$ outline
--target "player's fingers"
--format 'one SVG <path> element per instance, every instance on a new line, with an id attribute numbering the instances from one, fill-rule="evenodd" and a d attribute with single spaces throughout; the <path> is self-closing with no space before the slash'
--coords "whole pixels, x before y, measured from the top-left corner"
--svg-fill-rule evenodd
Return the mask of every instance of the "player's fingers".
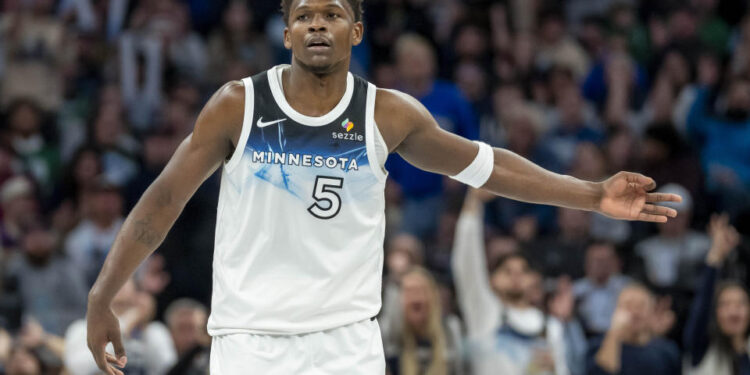
<path id="1" fill-rule="evenodd" d="M 107 362 L 111 364 L 113 364 L 119 367 L 124 367 L 126 363 L 124 362 L 126 361 L 116 358 L 113 354 L 107 353 L 106 352 L 105 357 Z"/>
<path id="2" fill-rule="evenodd" d="M 666 193 L 650 193 L 646 195 L 646 201 L 651 203 L 666 202 L 682 202 L 682 197 L 678 195 L 674 194 Z"/>
<path id="3" fill-rule="evenodd" d="M 642 212 L 638 214 L 637 220 L 643 221 L 652 222 L 662 223 L 667 222 L 667 217 L 662 215 L 649 214 L 649 213 Z"/>
<path id="4" fill-rule="evenodd" d="M 675 209 L 667 207 L 650 204 L 645 204 L 643 208 L 643 212 L 651 214 L 662 215 L 670 217 L 677 217 L 677 212 Z"/>
<path id="5" fill-rule="evenodd" d="M 95 362 L 97 366 L 100 370 L 105 371 L 108 375 L 110 372 L 106 360 L 104 348 L 104 345 L 96 345 L 94 346 L 90 346 L 90 350 L 93 356 Z"/>
<path id="6" fill-rule="evenodd" d="M 111 334 L 111 341 L 113 345 L 114 350 L 114 354 L 117 359 L 122 362 L 122 366 L 126 365 L 127 360 L 126 353 L 122 341 L 121 334 L 119 329 L 115 329 Z"/>
<path id="7" fill-rule="evenodd" d="M 634 182 L 638 184 L 643 187 L 646 191 L 650 191 L 654 189 L 655 189 L 656 185 L 655 181 L 651 178 L 641 174 L 637 173 L 633 173 L 631 174 L 632 178 L 629 182 Z"/>

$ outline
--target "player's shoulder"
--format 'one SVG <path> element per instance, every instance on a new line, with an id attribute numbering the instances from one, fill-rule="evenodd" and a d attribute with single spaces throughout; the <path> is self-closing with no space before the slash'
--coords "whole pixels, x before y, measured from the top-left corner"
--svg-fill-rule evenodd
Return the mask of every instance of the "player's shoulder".
<path id="1" fill-rule="evenodd" d="M 379 118 L 389 120 L 386 122 L 401 121 L 406 121 L 411 122 L 430 115 L 424 106 L 414 97 L 406 93 L 393 89 L 378 88 L 376 93 L 375 110 L 376 121 Z"/>
<path id="2" fill-rule="evenodd" d="M 228 119 L 240 119 L 244 117 L 245 97 L 245 89 L 243 81 L 230 81 L 221 86 L 213 95 L 206 105 L 205 110 L 213 115 Z"/>

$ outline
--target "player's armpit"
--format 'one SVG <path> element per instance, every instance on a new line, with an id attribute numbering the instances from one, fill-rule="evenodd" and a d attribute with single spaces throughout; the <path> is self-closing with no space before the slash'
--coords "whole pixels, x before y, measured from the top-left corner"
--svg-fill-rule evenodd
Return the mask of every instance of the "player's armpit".
<path id="1" fill-rule="evenodd" d="M 375 119 L 379 129 L 391 152 L 395 151 L 411 164 L 423 170 L 450 176 L 455 176 L 470 164 L 476 156 L 478 151 L 478 145 L 466 139 L 443 130 L 430 113 L 418 100 L 406 94 L 394 90 L 378 89 L 375 112 Z"/>

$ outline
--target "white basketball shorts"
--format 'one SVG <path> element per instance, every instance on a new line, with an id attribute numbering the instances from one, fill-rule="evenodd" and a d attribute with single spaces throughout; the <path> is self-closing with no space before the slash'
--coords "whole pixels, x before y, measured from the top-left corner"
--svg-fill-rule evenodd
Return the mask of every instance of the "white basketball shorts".
<path id="1" fill-rule="evenodd" d="M 298 335 L 261 335 L 240 333 L 213 337 L 210 356 L 210 374 L 215 375 L 243 375 L 252 374 L 275 375 L 336 375 L 340 374 L 355 375 L 385 375 L 385 362 L 380 330 L 376 320 L 367 319 L 359 322 L 329 330 Z"/>

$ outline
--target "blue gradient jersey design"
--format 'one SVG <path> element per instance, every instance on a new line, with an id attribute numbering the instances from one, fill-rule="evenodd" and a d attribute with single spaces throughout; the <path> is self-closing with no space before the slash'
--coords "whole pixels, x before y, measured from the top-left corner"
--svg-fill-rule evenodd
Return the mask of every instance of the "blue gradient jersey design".
<path id="1" fill-rule="evenodd" d="M 385 225 L 383 192 L 385 180 L 384 162 L 375 155 L 388 155 L 374 120 L 375 86 L 349 73 L 346 91 L 338 105 L 329 113 L 320 117 L 308 117 L 297 112 L 286 102 L 281 85 L 281 65 L 243 81 L 246 91 L 245 117 L 238 147 L 224 167 L 219 201 L 215 244 L 212 311 L 209 321 L 209 333 L 213 336 L 241 332 L 264 334 L 297 334 L 330 329 L 374 317 L 380 310 L 382 250 Z"/>

